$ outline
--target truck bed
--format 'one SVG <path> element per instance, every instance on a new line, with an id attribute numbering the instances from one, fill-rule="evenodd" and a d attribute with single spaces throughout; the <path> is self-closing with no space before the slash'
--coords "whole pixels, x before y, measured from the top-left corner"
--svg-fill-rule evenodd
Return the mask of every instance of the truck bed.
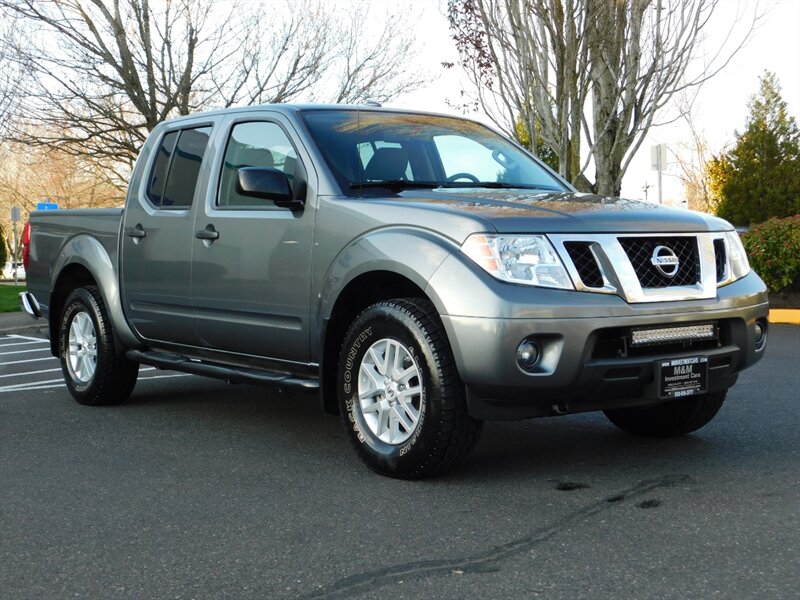
<path id="1" fill-rule="evenodd" d="M 51 287 L 55 282 L 51 277 L 60 270 L 60 265 L 54 264 L 57 258 L 64 255 L 63 251 L 68 244 L 81 244 L 81 238 L 88 236 L 100 243 L 116 268 L 118 257 L 118 243 L 123 211 L 122 207 L 109 209 L 72 209 L 52 211 L 33 211 L 30 216 L 32 236 L 31 240 L 30 261 L 27 272 L 27 289 L 46 303 L 52 291 Z M 48 315 L 48 304 L 42 303 L 41 307 L 44 316 Z"/>

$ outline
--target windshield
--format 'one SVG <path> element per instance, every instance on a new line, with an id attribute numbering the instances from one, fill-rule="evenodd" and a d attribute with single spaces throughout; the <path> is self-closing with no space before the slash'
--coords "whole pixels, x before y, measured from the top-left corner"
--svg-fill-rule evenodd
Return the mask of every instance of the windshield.
<path id="1" fill-rule="evenodd" d="M 345 194 L 361 195 L 375 189 L 381 192 L 415 188 L 459 187 L 516 188 L 567 191 L 564 185 L 527 154 L 488 128 L 475 122 L 455 118 L 407 113 L 346 110 L 312 110 L 301 112 L 305 123 Z"/>

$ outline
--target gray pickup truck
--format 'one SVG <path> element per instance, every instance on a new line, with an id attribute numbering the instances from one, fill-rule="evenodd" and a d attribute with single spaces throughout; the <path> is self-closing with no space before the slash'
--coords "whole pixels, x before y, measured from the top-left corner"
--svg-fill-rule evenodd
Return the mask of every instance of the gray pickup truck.
<path id="1" fill-rule="evenodd" d="M 371 107 L 277 105 L 224 110 L 170 120 L 153 129 L 132 172 L 125 209 L 33 212 L 25 251 L 28 281 L 20 302 L 31 316 L 48 318 L 52 353 L 60 359 L 67 387 L 78 402 L 93 406 L 123 401 L 132 393 L 140 364 L 246 383 L 318 391 L 324 410 L 340 416 L 360 458 L 376 472 L 412 479 L 439 473 L 463 459 L 476 444 L 484 420 L 520 419 L 602 410 L 615 425 L 638 436 L 675 436 L 694 431 L 712 420 L 741 371 L 761 359 L 766 346 L 768 305 L 764 282 L 751 270 L 737 234 L 729 223 L 706 215 L 632 201 L 581 194 L 518 146 L 482 124 L 453 117 Z"/>

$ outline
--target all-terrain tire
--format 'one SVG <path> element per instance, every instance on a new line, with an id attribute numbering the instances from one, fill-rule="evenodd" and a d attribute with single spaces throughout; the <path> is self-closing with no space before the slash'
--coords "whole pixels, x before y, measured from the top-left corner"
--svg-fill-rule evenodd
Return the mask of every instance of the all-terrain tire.
<path id="1" fill-rule="evenodd" d="M 426 300 L 413 298 L 384 301 L 368 307 L 354 321 L 345 336 L 338 367 L 338 399 L 343 423 L 359 457 L 374 471 L 392 477 L 412 479 L 440 474 L 463 460 L 477 443 L 483 424 L 468 415 L 464 386 L 459 377 L 445 332 L 434 306 Z"/>
<path id="2" fill-rule="evenodd" d="M 725 399 L 727 390 L 674 400 L 650 407 L 631 407 L 604 411 L 609 420 L 619 428 L 633 435 L 648 437 L 675 437 L 685 435 L 701 428 L 711 421 L 720 409 Z"/>
<path id="3" fill-rule="evenodd" d="M 130 396 L 138 376 L 139 364 L 129 360 L 115 348 L 111 322 L 97 286 L 86 286 L 72 290 L 65 303 L 60 322 L 58 346 L 61 366 L 67 387 L 76 401 L 85 405 L 107 405 L 122 402 Z"/>

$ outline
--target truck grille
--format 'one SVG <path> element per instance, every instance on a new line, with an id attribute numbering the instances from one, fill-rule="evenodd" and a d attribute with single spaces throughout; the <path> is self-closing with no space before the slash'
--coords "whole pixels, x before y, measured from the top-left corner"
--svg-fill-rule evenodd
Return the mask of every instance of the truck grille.
<path id="1" fill-rule="evenodd" d="M 591 250 L 591 242 L 584 242 L 577 241 L 573 242 L 565 242 L 564 246 L 577 271 L 582 282 L 585 286 L 598 288 L 603 287 L 604 283 L 603 276 L 594 255 Z"/>
<path id="2" fill-rule="evenodd" d="M 700 280 L 699 258 L 696 239 L 692 237 L 622 237 L 618 240 L 628 257 L 641 284 L 642 288 L 661 288 L 679 286 L 696 285 Z M 662 274 L 651 262 L 654 250 L 659 246 L 664 246 L 671 250 L 677 257 L 679 262 L 677 270 L 672 277 Z"/>

